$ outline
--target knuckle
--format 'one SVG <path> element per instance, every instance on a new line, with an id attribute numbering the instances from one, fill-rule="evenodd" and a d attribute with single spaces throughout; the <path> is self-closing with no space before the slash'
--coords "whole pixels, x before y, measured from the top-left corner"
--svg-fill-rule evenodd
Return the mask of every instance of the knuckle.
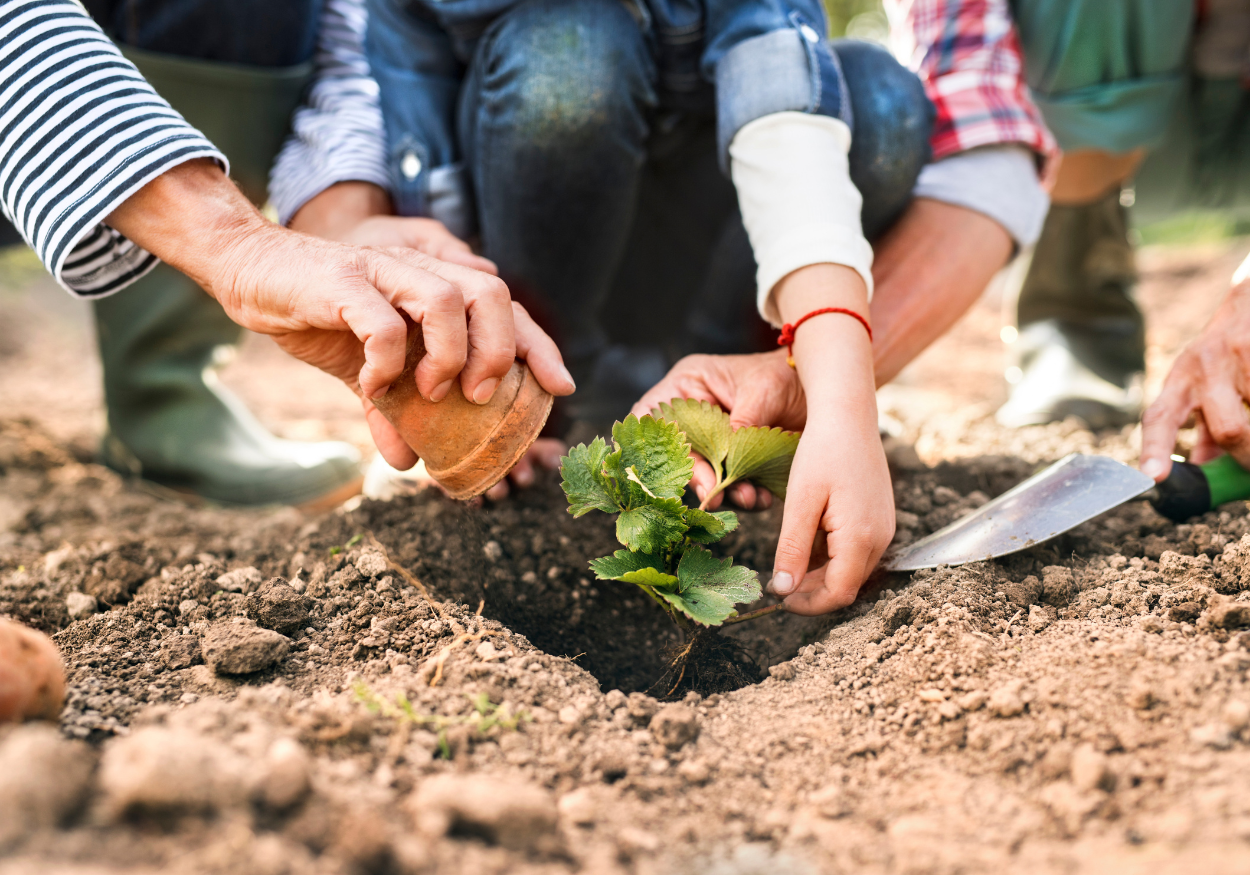
<path id="1" fill-rule="evenodd" d="M 776 555 L 778 564 L 786 562 L 797 561 L 808 553 L 809 545 L 790 534 L 783 533 L 779 538 L 776 550 Z"/>
<path id="2" fill-rule="evenodd" d="M 463 308 L 463 298 L 458 288 L 452 283 L 440 277 L 435 277 L 429 282 L 427 292 L 431 305 L 441 310 L 446 309 Z"/>
<path id="3" fill-rule="evenodd" d="M 1223 445 L 1240 443 L 1245 439 L 1247 430 L 1244 424 L 1233 421 L 1220 420 L 1213 422 L 1208 418 L 1207 428 L 1210 435 L 1218 444 Z"/>
<path id="4" fill-rule="evenodd" d="M 510 291 L 503 280 L 493 275 L 479 272 L 475 277 L 475 283 L 478 289 L 478 296 L 502 304 L 507 303 L 511 301 Z"/>

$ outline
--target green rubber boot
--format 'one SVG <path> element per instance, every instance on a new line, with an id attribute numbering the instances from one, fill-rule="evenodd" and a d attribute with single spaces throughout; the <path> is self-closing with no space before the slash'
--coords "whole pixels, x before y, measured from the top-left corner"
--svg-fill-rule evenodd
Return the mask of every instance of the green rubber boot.
<path id="1" fill-rule="evenodd" d="M 291 504 L 315 507 L 341 502 L 358 491 L 362 478 L 359 453 L 350 445 L 337 442 L 305 443 L 275 438 L 219 383 L 214 369 L 242 332 L 211 297 L 184 275 L 164 264 L 110 298 L 93 302 L 103 369 L 108 428 L 101 446 L 102 461 L 114 470 L 217 502 L 238 505 Z M 264 202 L 267 171 L 282 141 L 288 121 L 310 72 L 308 67 L 271 69 L 212 63 L 153 54 L 126 48 L 125 52 L 163 96 L 231 158 L 232 175 L 253 202 Z"/>
<path id="2" fill-rule="evenodd" d="M 1017 305 L 1018 336 L 1010 349 L 1018 370 L 1008 372 L 1017 379 L 1007 403 L 997 413 L 998 422 L 1009 427 L 1043 424 L 1076 415 L 1092 429 L 1120 427 L 1138 420 L 1143 408 L 1142 379 L 1145 368 L 1145 321 L 1133 295 L 1137 278 L 1133 248 L 1128 240 L 1127 218 L 1117 188 L 1095 202 L 1077 206 L 1052 206 L 1020 292 Z"/>

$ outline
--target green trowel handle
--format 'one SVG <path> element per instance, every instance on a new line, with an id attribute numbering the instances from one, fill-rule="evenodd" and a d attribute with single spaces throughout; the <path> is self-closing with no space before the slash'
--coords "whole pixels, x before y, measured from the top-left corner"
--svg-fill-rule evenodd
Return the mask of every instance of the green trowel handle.
<path id="1" fill-rule="evenodd" d="M 1168 477 L 1156 487 L 1157 496 L 1150 500 L 1156 510 L 1173 521 L 1180 522 L 1199 515 L 1230 501 L 1250 498 L 1250 473 L 1239 465 L 1231 456 L 1225 455 L 1201 465 L 1185 462 L 1175 462 Z"/>

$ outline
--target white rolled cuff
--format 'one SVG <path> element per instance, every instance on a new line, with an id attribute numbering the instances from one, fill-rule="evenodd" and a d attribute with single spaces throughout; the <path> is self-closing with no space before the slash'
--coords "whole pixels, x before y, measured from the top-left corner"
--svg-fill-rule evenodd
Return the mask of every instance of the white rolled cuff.
<path id="1" fill-rule="evenodd" d="M 851 141 L 850 126 L 836 118 L 799 112 L 781 112 L 762 117 L 740 128 L 729 147 L 731 176 L 737 190 L 742 217 L 757 261 L 757 303 L 762 317 L 776 327 L 783 322 L 772 299 L 772 290 L 784 276 L 810 264 L 830 263 L 848 266 L 861 274 L 871 298 L 873 287 L 871 271 L 873 255 L 871 246 L 864 237 L 860 219 L 862 197 L 850 179 L 848 157 Z"/>

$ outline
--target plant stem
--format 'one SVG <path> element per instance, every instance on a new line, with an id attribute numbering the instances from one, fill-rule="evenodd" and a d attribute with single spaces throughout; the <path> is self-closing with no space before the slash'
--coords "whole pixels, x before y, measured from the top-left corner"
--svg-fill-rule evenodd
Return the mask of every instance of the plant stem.
<path id="1" fill-rule="evenodd" d="M 706 511 L 708 505 L 714 497 L 722 492 L 735 481 L 718 482 L 705 498 L 700 502 L 699 509 Z"/>
<path id="2" fill-rule="evenodd" d="M 782 602 L 742 614 L 724 621 L 724 625 L 733 624 L 755 619 L 762 617 L 780 610 L 785 610 L 785 604 Z"/>
<path id="3" fill-rule="evenodd" d="M 638 583 L 639 588 L 645 592 L 672 617 L 673 610 L 671 605 L 665 600 L 656 594 L 652 587 Z"/>

